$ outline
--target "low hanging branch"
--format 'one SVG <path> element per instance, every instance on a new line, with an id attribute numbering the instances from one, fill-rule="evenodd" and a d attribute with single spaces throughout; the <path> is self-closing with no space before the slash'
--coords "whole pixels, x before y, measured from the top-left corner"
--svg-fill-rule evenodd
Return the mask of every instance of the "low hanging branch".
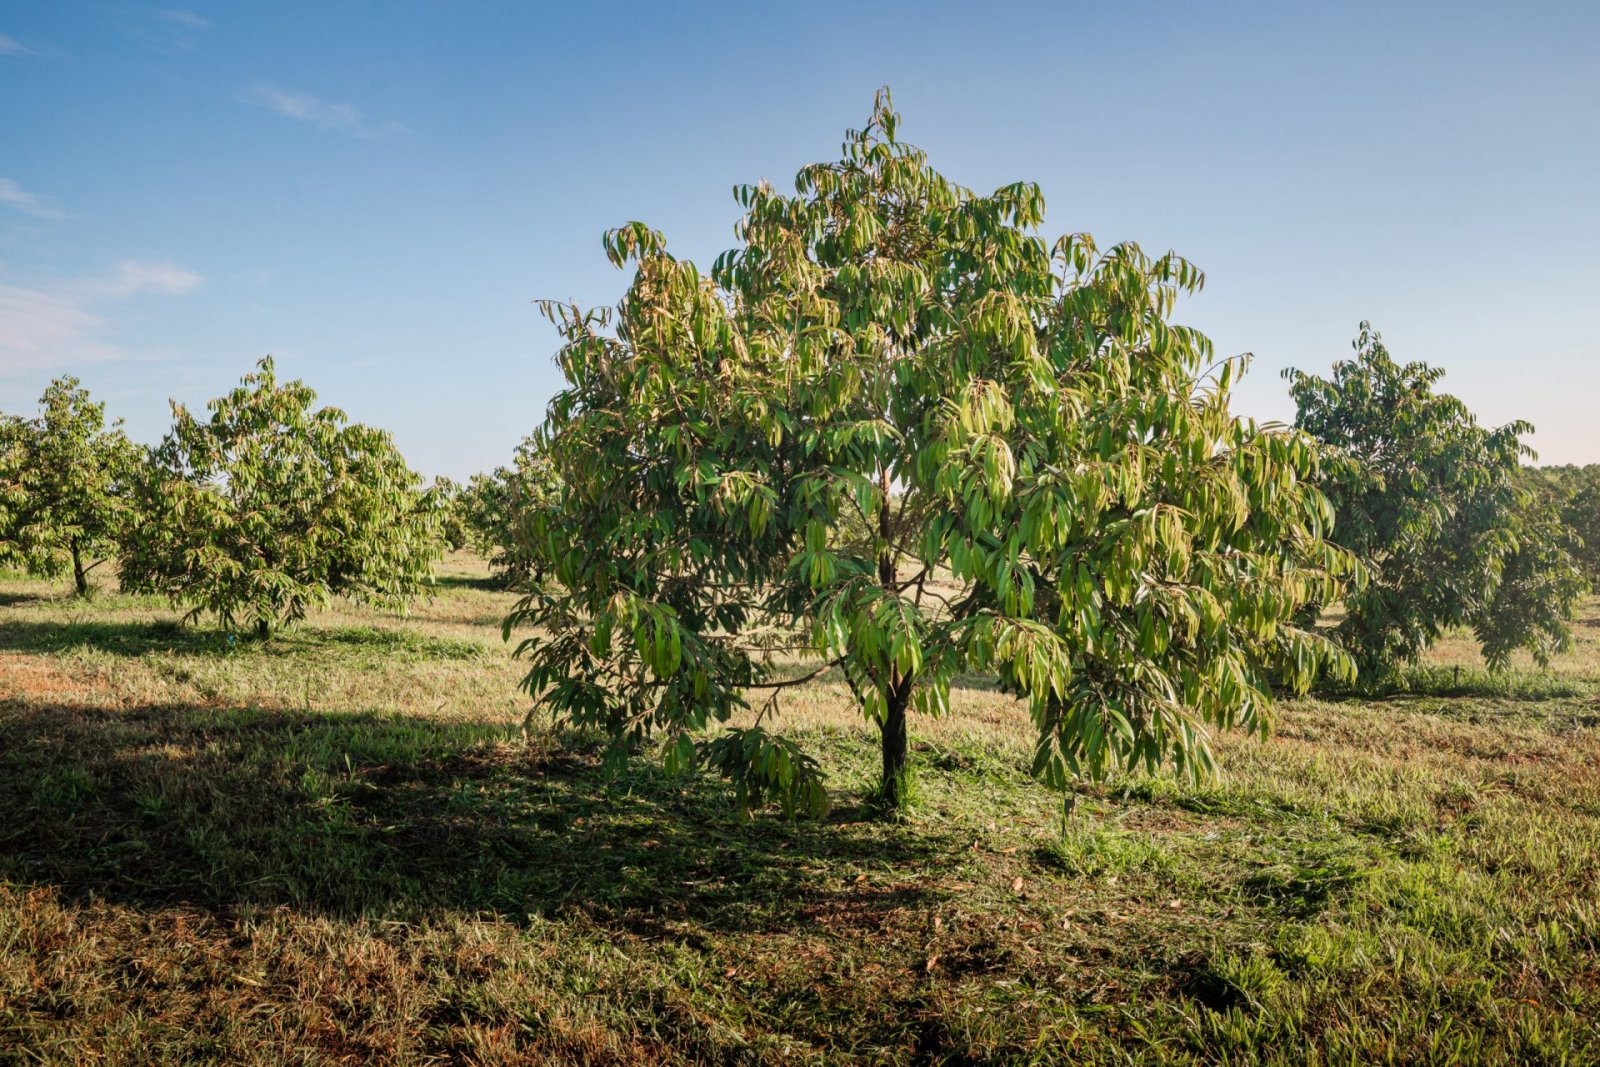
<path id="1" fill-rule="evenodd" d="M 743 688 L 750 689 L 782 689 L 804 684 L 841 665 L 843 660 L 836 659 L 819 667 L 804 675 L 796 678 L 779 681 L 747 683 Z"/>

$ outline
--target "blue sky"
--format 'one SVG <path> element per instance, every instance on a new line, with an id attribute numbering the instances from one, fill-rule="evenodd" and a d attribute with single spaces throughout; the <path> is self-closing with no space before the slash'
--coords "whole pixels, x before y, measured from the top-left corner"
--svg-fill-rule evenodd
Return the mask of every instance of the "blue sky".
<path id="1" fill-rule="evenodd" d="M 1444 365 L 1447 385 L 1490 423 L 1529 418 L 1543 462 L 1600 462 L 1600 437 L 1591 432 L 1600 395 L 1600 4 L 731 4 L 321 3 L 144 5 L 0 0 L 0 410 L 30 413 L 50 377 L 73 372 L 146 442 L 165 432 L 169 396 L 197 406 L 228 388 L 264 353 L 356 418 L 390 429 L 417 469 L 461 477 L 504 461 L 559 387 L 554 335 L 529 302 L 541 296 L 613 303 L 626 281 L 602 259 L 601 231 L 634 218 L 663 229 L 674 252 L 706 262 L 732 242 L 732 184 L 764 177 L 787 186 L 802 163 L 834 157 L 843 130 L 864 120 L 877 85 L 892 86 L 903 130 L 951 178 L 978 189 L 1034 179 L 1051 204 L 1046 228 L 1179 250 L 1207 270 L 1207 289 L 1180 310 L 1224 351 L 1257 354 L 1235 408 L 1262 419 L 1292 417 L 1280 368 L 1324 369 L 1347 353 L 1360 319 L 1372 319 L 1398 357 Z"/>

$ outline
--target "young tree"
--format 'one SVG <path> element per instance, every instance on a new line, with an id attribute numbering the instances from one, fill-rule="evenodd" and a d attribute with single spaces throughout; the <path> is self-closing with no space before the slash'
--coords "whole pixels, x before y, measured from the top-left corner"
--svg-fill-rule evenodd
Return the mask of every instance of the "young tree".
<path id="1" fill-rule="evenodd" d="M 299 380 L 279 384 L 269 357 L 231 393 L 210 403 L 211 419 L 202 422 L 174 402 L 175 426 L 155 452 L 141 493 L 146 521 L 122 540 L 123 583 L 133 589 L 166 593 L 174 602 L 191 605 L 190 619 L 211 611 L 230 629 L 249 621 L 261 637 L 337 595 L 399 607 L 420 591 L 441 551 L 439 508 L 434 495 L 407 466 L 386 432 L 351 423 L 334 407 L 313 408 L 316 394 Z"/>
<path id="2" fill-rule="evenodd" d="M 1265 730 L 1275 681 L 1302 689 L 1320 668 L 1343 666 L 1332 646 L 1292 623 L 1306 599 L 1327 594 L 1349 561 L 1321 540 L 1329 509 L 1311 486 L 1318 456 L 1308 439 L 1235 420 L 1226 409 L 1232 364 L 1209 381 L 1207 340 L 1168 320 L 1176 296 L 1199 287 L 1200 273 L 1174 254 L 1151 258 L 1129 244 L 1099 252 L 1083 234 L 1048 243 L 1037 233 L 1045 209 L 1038 187 L 1020 182 L 983 197 L 948 181 L 897 136 L 898 119 L 882 95 L 865 130 L 849 134 L 840 160 L 802 169 L 792 198 L 763 185 L 739 187 L 741 247 L 720 257 L 709 276 L 665 253 L 661 236 L 636 222 L 606 237 L 613 264 L 634 263 L 633 283 L 615 312 L 545 305 L 565 337 L 559 359 L 566 381 L 535 441 L 559 477 L 559 503 L 536 516 L 532 533 L 556 583 L 533 589 L 506 623 L 536 627 L 518 650 L 532 661 L 524 686 L 565 720 L 599 727 L 623 744 L 660 731 L 669 768 L 705 763 L 730 776 L 746 804 L 775 797 L 789 810 L 820 810 L 827 800 L 815 761 L 768 728 L 786 688 L 836 670 L 880 731 L 883 804 L 904 804 L 910 713 L 945 714 L 956 674 L 986 669 L 1026 700 L 1038 732 L 1037 772 L 1055 784 L 1131 766 L 1208 771 L 1207 730 L 1239 722 Z M 758 703 L 753 723 L 708 733 Z"/>
<path id="3" fill-rule="evenodd" d="M 1336 508 L 1337 541 L 1363 561 L 1371 581 L 1347 594 L 1338 637 L 1368 676 L 1381 676 L 1403 662 L 1414 661 L 1447 627 L 1473 627 L 1492 667 L 1504 666 L 1511 651 L 1525 647 L 1541 660 L 1571 642 L 1565 622 L 1582 587 L 1553 507 L 1521 486 L 1519 461 L 1532 453 L 1518 439 L 1533 428 L 1520 421 L 1495 429 L 1482 428 L 1459 399 L 1433 390 L 1444 372 L 1422 363 L 1396 364 L 1371 325 L 1363 322 L 1354 345 L 1357 358 L 1336 363 L 1330 380 L 1292 369 L 1286 372 L 1298 410 L 1297 425 L 1340 457 L 1324 464 L 1324 490 Z"/>
<path id="4" fill-rule="evenodd" d="M 129 481 L 139 462 L 139 451 L 122 432 L 120 420 L 107 429 L 103 403 L 92 402 L 75 377 L 61 377 L 50 383 L 41 399 L 41 414 L 33 419 L 0 415 L 0 562 L 15 563 L 36 574 L 55 578 L 70 568 L 79 596 L 89 592 L 88 574 L 102 562 L 127 518 Z"/>
<path id="5" fill-rule="evenodd" d="M 550 506 L 558 496 L 551 465 L 538 454 L 531 438 L 519 444 L 510 467 L 500 466 L 491 473 L 474 475 L 460 493 L 456 503 L 472 549 L 489 561 L 498 578 L 509 588 L 522 588 L 541 571 L 527 533 L 530 520 L 538 510 Z"/>

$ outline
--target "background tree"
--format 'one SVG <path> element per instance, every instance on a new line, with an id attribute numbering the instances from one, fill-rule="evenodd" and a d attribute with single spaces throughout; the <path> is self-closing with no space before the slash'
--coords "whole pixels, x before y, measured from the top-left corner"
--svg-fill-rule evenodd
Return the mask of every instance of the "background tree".
<path id="1" fill-rule="evenodd" d="M 1584 543 L 1562 516 L 1560 495 L 1543 486 L 1523 489 L 1527 503 L 1516 514 L 1515 547 L 1505 558 L 1488 609 L 1472 622 L 1482 653 L 1492 670 L 1508 667 L 1512 652 L 1526 650 L 1542 667 L 1556 651 L 1569 651 L 1573 645 L 1569 624 L 1580 596 L 1591 587 L 1578 559 Z"/>
<path id="2" fill-rule="evenodd" d="M 1573 548 L 1573 554 L 1591 587 L 1600 587 L 1600 465 L 1588 465 L 1582 468 L 1571 493 L 1561 504 L 1562 519 L 1575 536 L 1577 542 Z"/>
<path id="3" fill-rule="evenodd" d="M 1552 503 L 1521 486 L 1519 463 L 1532 453 L 1519 439 L 1533 427 L 1521 421 L 1491 430 L 1480 426 L 1461 400 L 1433 389 L 1444 372 L 1423 363 L 1396 364 L 1371 325 L 1362 322 L 1354 359 L 1337 362 L 1328 380 L 1291 369 L 1286 372 L 1298 408 L 1297 425 L 1334 452 L 1338 459 L 1326 463 L 1323 487 L 1336 509 L 1337 541 L 1364 562 L 1371 581 L 1348 594 L 1338 636 L 1368 676 L 1380 676 L 1401 663 L 1415 661 L 1447 627 L 1473 627 L 1492 667 L 1504 666 L 1511 651 L 1524 647 L 1541 660 L 1571 642 L 1565 622 L 1582 587 Z"/>
<path id="4" fill-rule="evenodd" d="M 1591 588 L 1600 586 L 1600 464 L 1524 468 L 1525 482 L 1530 490 L 1552 493 L 1562 521 L 1569 529 L 1568 549 Z"/>
<path id="5" fill-rule="evenodd" d="M 60 377 L 49 384 L 40 402 L 41 414 L 33 419 L 0 415 L 0 562 L 19 565 L 35 574 L 56 577 L 70 569 L 79 595 L 89 592 L 88 575 L 113 547 L 113 538 L 127 520 L 129 481 L 139 462 L 139 450 L 122 433 L 120 420 L 107 429 L 103 403 L 93 402 L 76 377 Z"/>
<path id="6" fill-rule="evenodd" d="M 1321 540 L 1329 508 L 1311 486 L 1317 454 L 1307 439 L 1232 419 L 1225 403 L 1232 367 L 1208 382 L 1206 339 L 1167 320 L 1178 293 L 1199 287 L 1200 273 L 1174 254 L 1151 259 L 1129 244 L 1100 252 L 1082 235 L 1049 244 L 1036 233 L 1045 208 L 1038 187 L 1020 182 L 983 197 L 946 180 L 897 137 L 898 118 L 882 96 L 866 129 L 849 134 L 840 160 L 802 169 L 792 198 L 763 185 L 739 187 L 741 247 L 721 257 L 709 276 L 665 253 L 661 236 L 637 223 L 607 235 L 612 263 L 634 263 L 633 283 L 615 312 L 546 305 L 565 337 L 559 360 L 567 380 L 534 444 L 558 474 L 559 505 L 539 512 L 532 532 L 557 584 L 533 590 L 506 623 L 536 627 L 518 650 L 532 660 L 525 686 L 564 720 L 600 727 L 622 744 L 662 731 L 669 768 L 705 763 L 730 776 L 746 804 L 774 796 L 789 809 L 819 810 L 826 800 L 815 763 L 791 741 L 768 731 L 784 690 L 828 670 L 839 672 L 882 737 L 881 801 L 892 809 L 904 803 L 909 713 L 945 714 L 957 672 L 988 669 L 1028 701 L 1039 736 L 1038 772 L 1052 782 L 1134 766 L 1208 770 L 1207 730 L 1239 722 L 1266 729 L 1274 680 L 1302 688 L 1319 668 L 1342 665 L 1331 645 L 1291 621 L 1308 598 L 1326 594 L 1349 561 Z M 708 733 L 758 703 L 753 722 Z"/>
<path id="7" fill-rule="evenodd" d="M 528 533 L 533 514 L 555 502 L 559 494 L 549 462 L 539 455 L 531 438 L 518 445 L 511 466 L 500 466 L 491 473 L 474 475 L 458 495 L 458 511 L 467 535 L 467 543 L 489 562 L 498 579 L 509 588 L 523 588 L 541 570 Z"/>
<path id="8" fill-rule="evenodd" d="M 440 513 L 439 536 L 444 546 L 451 551 L 459 551 L 471 545 L 472 537 L 464 513 L 463 486 L 448 477 L 436 476 L 433 481 L 431 491 Z"/>
<path id="9" fill-rule="evenodd" d="M 407 466 L 386 432 L 348 422 L 343 413 L 329 406 L 313 410 L 316 394 L 299 380 L 279 384 L 269 357 L 231 393 L 210 403 L 211 419 L 202 422 L 174 402 L 174 427 L 155 452 L 141 493 L 146 520 L 122 541 L 123 581 L 132 588 L 165 593 L 176 603 L 192 605 L 189 619 L 211 611 L 229 628 L 246 621 L 263 637 L 282 622 L 297 620 L 335 595 L 399 607 L 421 590 L 441 549 L 439 503 Z"/>

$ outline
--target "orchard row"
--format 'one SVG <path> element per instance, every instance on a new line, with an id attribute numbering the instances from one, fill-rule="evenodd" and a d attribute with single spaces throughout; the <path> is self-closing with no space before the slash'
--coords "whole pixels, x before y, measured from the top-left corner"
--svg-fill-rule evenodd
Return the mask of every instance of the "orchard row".
<path id="1" fill-rule="evenodd" d="M 1600 564 L 1600 481 L 1594 470 L 1528 471 L 1525 424 L 1483 428 L 1459 400 L 1436 390 L 1439 369 L 1396 361 L 1368 325 L 1328 378 L 1290 371 L 1296 426 L 1262 426 L 1232 413 L 1229 392 L 1245 361 L 1215 360 L 1208 339 L 1171 319 L 1176 300 L 1204 282 L 1187 260 L 1073 234 L 1047 241 L 1039 187 L 1019 182 L 983 196 L 948 181 L 900 139 L 886 96 L 836 160 L 803 169 L 790 196 L 765 184 L 738 187 L 740 244 L 706 272 L 667 253 L 662 236 L 637 222 L 606 235 L 607 255 L 633 279 L 616 308 L 544 307 L 561 332 L 564 387 L 510 465 L 458 488 L 411 472 L 385 432 L 349 422 L 299 382 L 280 383 L 268 359 L 201 419 L 175 404 L 173 430 L 153 449 L 136 448 L 71 378 L 51 385 L 38 418 L 0 421 L 0 558 L 49 575 L 71 570 L 81 593 L 98 561 L 114 555 L 119 582 L 264 636 L 339 595 L 397 607 L 423 592 L 445 543 L 474 545 L 523 596 L 505 626 L 525 631 L 526 689 L 562 721 L 603 730 L 622 752 L 653 735 L 671 768 L 712 767 L 733 780 L 743 801 L 819 813 L 828 796 L 813 758 L 773 729 L 787 691 L 825 673 L 841 678 L 882 737 L 884 807 L 904 803 L 909 714 L 945 714 L 955 679 L 981 673 L 1025 704 L 1037 729 L 1035 773 L 1055 786 L 1132 769 L 1210 773 L 1214 729 L 1269 730 L 1278 694 L 1381 681 L 1451 628 L 1470 627 L 1494 669 L 1524 650 L 1540 661 L 1571 643 L 1567 620 Z"/>

